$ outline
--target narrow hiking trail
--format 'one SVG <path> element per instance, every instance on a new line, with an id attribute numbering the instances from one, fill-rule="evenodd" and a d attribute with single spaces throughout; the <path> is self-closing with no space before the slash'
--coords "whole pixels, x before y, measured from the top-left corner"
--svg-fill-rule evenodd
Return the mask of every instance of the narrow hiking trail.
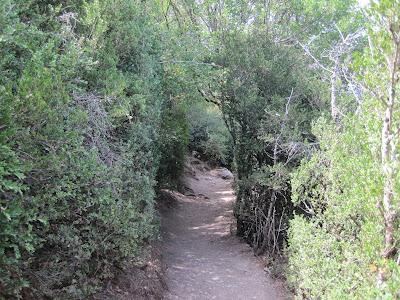
<path id="1" fill-rule="evenodd" d="M 271 279 L 266 276 L 261 263 L 253 254 L 249 246 L 239 240 L 231 231 L 233 216 L 232 210 L 234 198 L 231 180 L 225 180 L 221 178 L 221 170 L 206 170 L 198 160 L 198 165 L 193 165 L 186 171 L 185 184 L 190 192 L 186 195 L 176 194 L 178 205 L 163 216 L 162 226 L 165 243 L 164 259 L 167 269 L 166 273 L 168 289 L 165 299 L 245 299 L 284 299 L 282 289 Z"/>

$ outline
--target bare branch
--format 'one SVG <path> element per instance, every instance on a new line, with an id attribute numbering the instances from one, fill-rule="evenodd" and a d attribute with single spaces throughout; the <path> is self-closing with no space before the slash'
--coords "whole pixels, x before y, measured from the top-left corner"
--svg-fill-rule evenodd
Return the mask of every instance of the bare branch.
<path id="1" fill-rule="evenodd" d="M 296 42 L 303 48 L 303 49 L 308 56 L 312 58 L 319 67 L 326 71 L 330 73 L 333 73 L 333 71 L 329 69 L 320 63 L 320 61 L 312 54 L 307 46 L 303 44 L 299 41 Z"/>
<path id="2" fill-rule="evenodd" d="M 211 96 L 214 98 L 212 99 L 206 95 L 206 93 L 199 88 L 197 88 L 198 91 L 201 95 L 206 101 L 214 104 L 218 106 L 220 106 L 221 103 L 217 101 L 215 96 L 211 93 Z"/>

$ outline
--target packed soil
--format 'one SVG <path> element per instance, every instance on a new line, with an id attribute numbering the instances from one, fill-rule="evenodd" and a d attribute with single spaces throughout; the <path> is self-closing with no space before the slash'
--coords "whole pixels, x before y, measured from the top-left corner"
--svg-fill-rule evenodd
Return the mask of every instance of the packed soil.
<path id="1" fill-rule="evenodd" d="M 233 205 L 235 196 L 232 187 L 232 179 L 224 179 L 227 170 L 215 169 L 208 169 L 206 165 L 192 158 L 190 163 L 186 168 L 184 181 L 185 189 L 184 195 L 176 192 L 170 192 L 171 197 L 177 202 L 163 214 L 162 223 L 162 231 L 164 242 L 164 262 L 166 266 L 166 278 L 167 290 L 165 299 L 258 299 L 286 299 L 282 285 L 268 277 L 259 258 L 255 257 L 250 247 L 235 236 L 234 231 Z"/>

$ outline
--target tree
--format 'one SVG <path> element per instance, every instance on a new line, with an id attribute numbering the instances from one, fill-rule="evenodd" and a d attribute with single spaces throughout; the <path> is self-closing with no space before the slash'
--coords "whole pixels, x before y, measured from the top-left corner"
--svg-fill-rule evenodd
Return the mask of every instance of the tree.
<path id="1" fill-rule="evenodd" d="M 377 3 L 373 3 L 369 11 L 370 29 L 372 48 L 370 51 L 371 65 L 370 67 L 375 69 L 382 78 L 375 83 L 371 81 L 369 88 L 373 95 L 377 96 L 382 103 L 383 107 L 382 114 L 381 149 L 381 158 L 382 170 L 384 177 L 384 186 L 382 199 L 378 204 L 383 210 L 383 215 L 385 227 L 385 245 L 382 255 L 386 258 L 392 257 L 398 250 L 395 241 L 396 222 L 398 211 L 395 202 L 396 196 L 395 183 L 399 169 L 397 156 L 399 151 L 398 147 L 400 140 L 400 122 L 399 115 L 400 109 L 398 93 L 400 74 L 400 2 L 396 0 L 391 1 L 384 1 Z M 371 79 L 377 79 L 374 75 Z"/>
<path id="2" fill-rule="evenodd" d="M 366 12 L 368 22 L 365 31 L 369 36 L 369 47 L 364 49 L 363 54 L 354 52 L 352 69 L 358 73 L 358 82 L 363 85 L 363 101 L 356 112 L 349 112 L 342 117 L 340 129 L 322 117 L 315 123 L 313 131 L 319 143 L 319 150 L 295 172 L 292 182 L 294 204 L 300 209 L 290 224 L 288 247 L 289 266 L 288 279 L 305 298 L 335 298 L 339 299 L 368 298 L 390 298 L 397 297 L 399 282 L 398 238 L 399 234 L 398 209 L 399 176 L 397 159 L 399 154 L 398 143 L 399 109 L 397 93 L 399 88 L 398 78 L 399 70 L 398 62 L 399 50 L 399 1 L 385 1 L 373 2 Z M 325 274 L 338 274 L 335 278 Z"/>

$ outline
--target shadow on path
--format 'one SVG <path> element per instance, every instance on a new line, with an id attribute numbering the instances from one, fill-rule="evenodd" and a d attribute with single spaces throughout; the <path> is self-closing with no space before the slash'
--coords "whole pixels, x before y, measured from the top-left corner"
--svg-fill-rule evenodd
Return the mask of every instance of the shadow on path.
<path id="1" fill-rule="evenodd" d="M 264 299 L 283 299 L 282 289 L 271 279 L 267 277 L 260 262 L 254 255 L 250 247 L 231 234 L 231 227 L 233 223 L 233 216 L 232 209 L 234 198 L 231 181 L 222 179 L 219 175 L 220 170 L 204 171 L 204 168 L 192 168 L 186 175 L 186 184 L 193 192 L 194 196 L 177 195 L 178 205 L 163 215 L 162 224 L 163 238 L 165 242 L 164 259 L 167 269 L 167 284 L 169 290 L 166 295 L 165 299 L 230 299 Z"/>

